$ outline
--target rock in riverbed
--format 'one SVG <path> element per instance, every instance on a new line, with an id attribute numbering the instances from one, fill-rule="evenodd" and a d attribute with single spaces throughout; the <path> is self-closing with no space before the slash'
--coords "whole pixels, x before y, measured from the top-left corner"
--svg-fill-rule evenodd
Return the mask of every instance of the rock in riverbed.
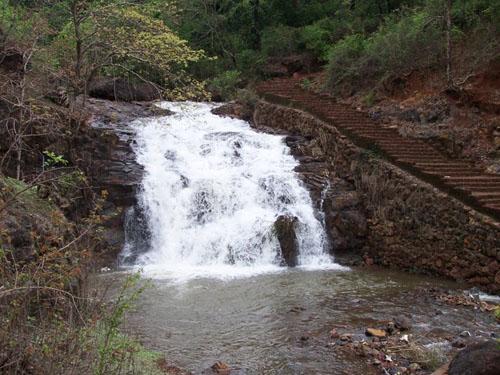
<path id="1" fill-rule="evenodd" d="M 380 338 L 386 337 L 386 331 L 380 329 L 368 328 L 366 330 L 366 335 Z"/>
<path id="2" fill-rule="evenodd" d="M 394 318 L 395 327 L 400 330 L 402 331 L 406 331 L 411 329 L 412 327 L 412 323 L 410 319 L 402 315 L 398 316 L 399 317 Z"/>
<path id="3" fill-rule="evenodd" d="M 297 265 L 298 257 L 298 245 L 296 233 L 296 229 L 298 224 L 298 218 L 289 216 L 283 215 L 278 217 L 274 224 L 274 230 L 280 245 L 281 249 L 282 263 L 290 267 L 294 267 Z"/>
<path id="4" fill-rule="evenodd" d="M 500 351 L 499 344 L 494 341 L 491 340 L 487 341 L 474 343 L 468 346 L 457 354 L 450 364 L 448 372 L 449 375 L 495 375 L 500 374 Z"/>

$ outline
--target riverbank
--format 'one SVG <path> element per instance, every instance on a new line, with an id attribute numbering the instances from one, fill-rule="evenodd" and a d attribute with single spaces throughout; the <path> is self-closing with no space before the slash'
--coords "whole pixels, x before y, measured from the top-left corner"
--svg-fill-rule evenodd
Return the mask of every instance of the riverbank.
<path id="1" fill-rule="evenodd" d="M 132 135 L 126 125 L 138 117 L 166 113 L 149 105 L 125 104 L 88 100 L 85 107 L 73 112 L 45 101 L 40 108 L 52 115 L 37 124 L 39 136 L 26 139 L 27 146 L 36 152 L 23 154 L 22 166 L 24 181 L 0 175 L 0 309 L 1 313 L 0 346 L 0 372 L 8 374 L 28 373 L 93 373 L 97 374 L 141 371 L 150 374 L 167 373 L 160 368 L 161 354 L 149 351 L 132 339 L 119 332 L 118 327 L 137 290 L 131 285 L 123 289 L 117 300 L 110 301 L 106 293 L 107 286 L 92 284 L 93 275 L 103 266 L 114 265 L 124 242 L 123 226 L 125 211 L 135 198 L 134 187 L 140 183 L 140 169 L 134 167 L 135 157 L 130 147 Z M 9 149 L 6 136 L 0 146 L 2 150 Z M 69 123 L 69 128 L 59 132 L 62 126 Z"/>

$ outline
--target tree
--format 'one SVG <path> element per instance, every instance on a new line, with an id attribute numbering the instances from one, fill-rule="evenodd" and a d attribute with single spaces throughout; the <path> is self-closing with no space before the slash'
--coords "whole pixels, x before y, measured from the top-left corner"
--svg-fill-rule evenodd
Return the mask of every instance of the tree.
<path id="1" fill-rule="evenodd" d="M 34 137 L 38 135 L 33 130 L 34 125 L 43 120 L 43 115 L 34 103 L 36 99 L 46 93 L 47 65 L 35 60 L 44 48 L 41 41 L 50 31 L 44 19 L 39 17 L 34 13 L 26 12 L 22 9 L 15 9 L 6 2 L 1 1 L 0 6 L 2 13 L 0 20 L 0 63 L 7 61 L 6 68 L 0 70 L 0 110 L 2 110 L 0 119 L 1 133 L 8 140 L 9 146 L 0 159 L 0 171 L 8 164 L 13 166 L 15 178 L 21 179 L 23 174 L 22 167 L 23 153 L 29 148 L 26 143 L 26 137 Z"/>
<path id="2" fill-rule="evenodd" d="M 199 60 L 205 56 L 203 50 L 193 50 L 162 21 L 154 18 L 144 10 L 149 8 L 123 1 L 115 1 L 69 0 L 66 4 L 68 22 L 53 45 L 57 51 L 63 76 L 67 78 L 71 102 L 81 93 L 86 94 L 90 84 L 101 73 L 132 76 L 136 79 L 153 83 L 169 97 L 178 96 L 184 89 L 186 98 L 203 92 L 203 84 L 189 77 L 186 71 L 188 64 Z"/>

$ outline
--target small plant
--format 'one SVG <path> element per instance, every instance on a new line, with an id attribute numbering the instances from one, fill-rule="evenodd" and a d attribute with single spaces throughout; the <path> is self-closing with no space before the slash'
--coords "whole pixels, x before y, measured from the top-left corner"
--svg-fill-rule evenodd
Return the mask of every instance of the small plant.
<path id="1" fill-rule="evenodd" d="M 440 367 L 444 363 L 446 362 L 446 357 L 443 352 L 443 351 L 436 347 L 429 347 L 418 345 L 413 343 L 409 345 L 409 347 L 405 349 L 407 355 L 411 360 L 413 362 L 417 363 L 424 369 L 429 371 L 433 371 Z"/>
<path id="2" fill-rule="evenodd" d="M 69 163 L 69 161 L 65 159 L 62 155 L 59 155 L 51 151 L 47 150 L 43 152 L 44 156 L 44 167 L 47 168 L 61 166 L 67 166 Z"/>
<path id="3" fill-rule="evenodd" d="M 366 94 L 362 99 L 363 102 L 365 106 L 372 107 L 375 103 L 376 99 L 376 95 L 374 91 L 372 90 Z"/>
<path id="4" fill-rule="evenodd" d="M 135 302 L 147 287 L 147 283 L 140 287 L 140 274 L 138 273 L 128 277 L 125 281 L 118 295 L 109 312 L 97 326 L 97 343 L 98 361 L 94 374 L 101 375 L 112 373 L 121 373 L 134 364 L 138 354 L 144 352 L 143 348 L 135 341 L 122 334 L 119 329 L 123 321 L 126 312 L 133 308 Z"/>
<path id="5" fill-rule="evenodd" d="M 304 79 L 302 79 L 300 83 L 301 89 L 302 87 L 305 91 L 306 90 L 310 89 L 312 84 L 310 80 L 306 78 Z"/>

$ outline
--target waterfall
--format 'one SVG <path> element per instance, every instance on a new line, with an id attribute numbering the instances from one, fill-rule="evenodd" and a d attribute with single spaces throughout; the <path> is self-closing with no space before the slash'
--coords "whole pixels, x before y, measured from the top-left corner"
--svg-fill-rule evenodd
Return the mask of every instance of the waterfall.
<path id="1" fill-rule="evenodd" d="M 326 252 L 326 236 L 322 223 L 316 218 L 310 196 L 294 172 L 297 163 L 280 136 L 258 133 L 244 121 L 212 115 L 213 104 L 188 102 L 176 103 L 167 102 L 161 106 L 174 112 L 171 116 L 137 120 L 135 124 L 137 161 L 144 167 L 145 172 L 138 198 L 139 211 L 147 220 L 147 230 L 138 231 L 149 238 L 143 241 L 128 240 L 122 258 L 143 269 L 145 273 L 156 277 L 185 276 L 211 276 L 222 277 L 244 275 L 281 270 L 278 257 L 280 247 L 272 226 L 279 215 L 287 215 L 298 218 L 297 240 L 300 251 L 298 261 L 300 267 L 325 268 L 338 267 Z M 147 244 L 147 248 L 138 248 L 137 243 Z M 128 223 L 127 228 L 132 231 L 133 223 Z M 131 214 L 129 218 L 138 216 Z"/>

